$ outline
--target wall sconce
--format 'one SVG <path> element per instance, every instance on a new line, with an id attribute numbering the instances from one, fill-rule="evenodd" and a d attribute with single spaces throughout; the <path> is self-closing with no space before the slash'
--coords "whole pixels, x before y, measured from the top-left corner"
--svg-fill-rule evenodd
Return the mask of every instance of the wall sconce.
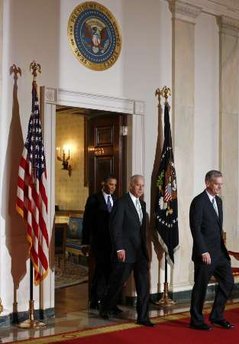
<path id="1" fill-rule="evenodd" d="M 61 151 L 60 147 L 58 147 L 56 148 L 57 152 L 57 160 L 61 161 L 62 163 L 62 170 L 66 170 L 68 171 L 68 175 L 71 176 L 72 168 L 70 164 L 69 165 L 69 161 L 71 157 L 70 153 L 71 153 L 69 148 L 67 148 L 63 147 L 62 151 L 62 155 L 61 157 L 60 151 Z M 67 152 L 67 158 L 66 155 L 66 150 Z"/>

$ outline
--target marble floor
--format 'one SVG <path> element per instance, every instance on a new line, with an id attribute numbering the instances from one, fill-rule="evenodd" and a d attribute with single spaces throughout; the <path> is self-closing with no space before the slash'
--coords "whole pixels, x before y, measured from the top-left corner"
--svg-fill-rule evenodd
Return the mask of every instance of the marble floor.
<path id="1" fill-rule="evenodd" d="M 84 283 L 79 285 L 67 288 L 57 289 L 55 294 L 56 300 L 56 306 L 55 310 L 56 314 L 55 318 L 47 320 L 46 326 L 39 329 L 21 329 L 16 326 L 12 326 L 9 328 L 0 328 L 0 343 L 14 342 L 17 343 L 17 341 L 31 338 L 35 338 L 67 332 L 88 328 L 103 326 L 110 324 L 116 324 L 120 322 L 126 322 L 130 320 L 134 321 L 136 317 L 135 308 L 131 307 L 119 306 L 124 311 L 118 318 L 114 318 L 111 320 L 104 320 L 100 318 L 97 311 L 88 309 L 88 283 Z M 150 317 L 164 316 L 168 314 L 177 313 L 189 310 L 189 305 L 176 305 L 166 308 L 159 307 L 158 305 L 151 305 Z"/>

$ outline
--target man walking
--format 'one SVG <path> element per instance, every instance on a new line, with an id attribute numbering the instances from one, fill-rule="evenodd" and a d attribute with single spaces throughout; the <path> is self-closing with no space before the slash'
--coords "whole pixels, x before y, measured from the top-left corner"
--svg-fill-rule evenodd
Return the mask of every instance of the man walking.
<path id="1" fill-rule="evenodd" d="M 82 245 L 89 245 L 90 249 L 90 256 L 92 253 L 95 267 L 93 273 L 92 282 L 90 288 L 90 308 L 95 309 L 99 309 L 99 303 L 105 291 L 112 268 L 111 256 L 112 250 L 111 241 L 109 231 L 109 219 L 112 208 L 116 200 L 114 193 L 116 189 L 117 179 L 112 175 L 108 175 L 103 181 L 101 190 L 100 191 L 89 196 L 86 203 L 83 219 L 83 232 Z"/>
<path id="2" fill-rule="evenodd" d="M 137 295 L 137 323 L 146 326 L 155 326 L 149 319 L 149 313 L 148 309 L 149 299 L 149 261 L 146 243 L 146 206 L 145 202 L 139 199 L 143 195 L 144 189 L 144 177 L 140 175 L 133 175 L 130 180 L 130 187 L 129 192 L 119 199 L 115 207 L 113 208 L 110 220 L 110 232 L 112 240 L 113 252 L 113 269 L 110 277 L 108 290 L 101 303 L 100 312 L 101 317 L 108 319 L 110 315 L 110 309 L 114 308 L 117 302 L 121 289 L 133 270 Z"/>
<path id="3" fill-rule="evenodd" d="M 222 200 L 218 195 L 221 190 L 223 180 L 221 171 L 211 170 L 206 174 L 205 179 L 206 189 L 200 194 L 193 199 L 190 208 L 190 226 L 193 239 L 193 248 L 192 259 L 194 262 L 194 284 L 192 292 L 190 314 L 191 312 L 191 328 L 202 330 L 210 330 L 212 327 L 205 323 L 202 312 L 208 284 L 212 274 L 217 279 L 218 283 L 214 303 L 209 318 L 212 324 L 226 329 L 230 329 L 234 326 L 224 318 L 224 312 L 225 304 L 232 290 L 234 283 L 231 268 L 229 256 L 223 240 L 223 217 Z"/>

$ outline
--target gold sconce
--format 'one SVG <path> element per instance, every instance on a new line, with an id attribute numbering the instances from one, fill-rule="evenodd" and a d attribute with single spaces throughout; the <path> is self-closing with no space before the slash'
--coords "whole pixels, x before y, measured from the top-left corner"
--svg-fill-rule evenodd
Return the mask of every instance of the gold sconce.
<path id="1" fill-rule="evenodd" d="M 68 175 L 71 176 L 72 168 L 72 167 L 69 163 L 70 158 L 71 160 L 71 151 L 69 147 L 65 147 L 65 145 L 62 149 L 62 155 L 61 152 L 60 146 L 56 148 L 57 152 L 57 160 L 61 161 L 62 163 L 62 170 L 66 170 L 68 171 Z M 67 156 L 66 154 L 67 151 Z"/>

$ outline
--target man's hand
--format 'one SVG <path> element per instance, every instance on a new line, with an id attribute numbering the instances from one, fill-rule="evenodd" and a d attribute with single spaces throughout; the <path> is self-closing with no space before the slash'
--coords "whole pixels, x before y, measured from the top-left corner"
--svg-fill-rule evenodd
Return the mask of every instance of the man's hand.
<path id="1" fill-rule="evenodd" d="M 205 265 L 210 265 L 211 263 L 211 258 L 209 253 L 207 252 L 202 254 L 202 259 L 203 263 L 207 264 Z"/>
<path id="2" fill-rule="evenodd" d="M 89 254 L 90 246 L 88 245 L 86 245 L 81 248 L 83 249 L 81 249 L 84 256 L 89 256 Z"/>
<path id="3" fill-rule="evenodd" d="M 123 262 L 125 262 L 126 257 L 126 253 L 125 250 L 121 250 L 117 251 L 117 253 L 118 261 Z"/>

